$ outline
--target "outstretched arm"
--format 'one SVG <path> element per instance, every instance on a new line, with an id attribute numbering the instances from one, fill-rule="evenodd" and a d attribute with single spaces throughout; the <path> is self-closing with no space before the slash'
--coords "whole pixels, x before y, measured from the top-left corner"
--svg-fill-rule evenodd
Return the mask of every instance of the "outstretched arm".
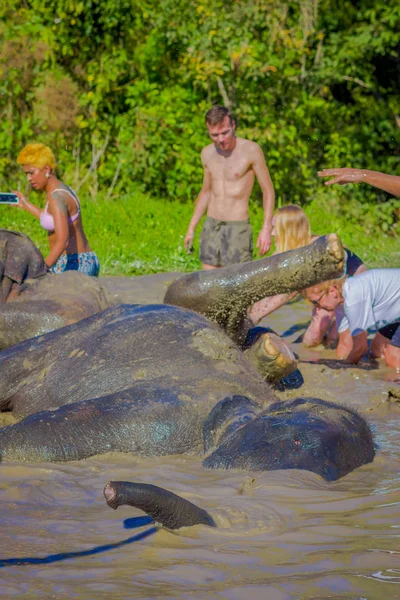
<path id="1" fill-rule="evenodd" d="M 192 247 L 195 230 L 199 222 L 206 211 L 209 203 L 211 188 L 211 175 L 204 161 L 204 157 L 202 152 L 204 175 L 202 188 L 196 201 L 194 212 L 189 224 L 187 232 L 184 239 L 184 246 L 187 251 L 190 251 Z"/>
<path id="2" fill-rule="evenodd" d="M 258 145 L 255 145 L 255 157 L 252 165 L 254 172 L 261 187 L 263 196 L 264 221 L 259 235 L 257 241 L 256 247 L 259 248 L 259 255 L 263 255 L 267 253 L 270 248 L 271 244 L 272 216 L 273 216 L 275 198 L 275 194 L 273 185 L 265 160 L 262 150 Z"/>
<path id="3" fill-rule="evenodd" d="M 265 317 L 284 305 L 285 304 L 296 297 L 297 292 L 290 292 L 288 293 L 280 294 L 278 295 L 267 297 L 257 302 L 250 307 L 248 311 L 248 315 L 255 326 L 259 323 L 261 319 Z"/>
<path id="4" fill-rule="evenodd" d="M 390 175 L 376 171 L 348 168 L 340 168 L 336 169 L 326 169 L 318 172 L 318 177 L 333 177 L 333 179 L 325 182 L 325 185 L 329 185 L 338 184 L 343 185 L 349 183 L 366 183 L 391 194 L 398 197 L 400 196 L 400 176 Z"/>

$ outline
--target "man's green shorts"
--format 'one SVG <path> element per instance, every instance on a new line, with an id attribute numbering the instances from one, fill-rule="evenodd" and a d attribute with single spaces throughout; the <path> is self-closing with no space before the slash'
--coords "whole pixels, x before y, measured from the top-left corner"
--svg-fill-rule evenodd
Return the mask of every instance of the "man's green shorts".
<path id="1" fill-rule="evenodd" d="M 200 239 L 200 261 L 204 264 L 220 267 L 238 263 L 248 262 L 252 260 L 253 246 L 251 225 L 248 221 L 220 221 L 210 217 L 206 217 Z"/>

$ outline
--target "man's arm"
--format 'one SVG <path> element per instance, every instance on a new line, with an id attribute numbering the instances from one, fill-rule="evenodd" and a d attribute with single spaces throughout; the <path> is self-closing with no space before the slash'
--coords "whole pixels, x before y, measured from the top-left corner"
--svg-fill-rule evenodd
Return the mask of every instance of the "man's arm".
<path id="1" fill-rule="evenodd" d="M 349 183 L 366 183 L 400 198 L 400 176 L 389 175 L 384 173 L 368 170 L 348 168 L 339 168 L 337 169 L 328 169 L 318 172 L 318 177 L 333 177 L 333 179 L 325 182 L 325 185 L 329 185 L 338 184 L 343 185 Z"/>
<path id="2" fill-rule="evenodd" d="M 184 246 L 187 251 L 190 251 L 192 247 L 195 230 L 200 220 L 206 211 L 209 203 L 211 188 L 211 175 L 204 160 L 204 149 L 202 154 L 204 174 L 202 187 L 196 202 L 194 212 L 189 224 L 187 232 L 184 239 Z"/>
<path id="3" fill-rule="evenodd" d="M 347 357 L 344 362 L 351 364 L 357 364 L 368 350 L 367 334 L 366 330 L 362 332 L 352 336 L 353 345 L 352 349 Z"/>
<path id="4" fill-rule="evenodd" d="M 256 245 L 259 249 L 259 255 L 263 255 L 267 253 L 270 248 L 271 242 L 272 219 L 275 201 L 275 194 L 273 185 L 265 160 L 263 153 L 260 147 L 256 144 L 254 163 L 253 161 L 252 167 L 262 190 L 263 198 L 264 220 Z"/>

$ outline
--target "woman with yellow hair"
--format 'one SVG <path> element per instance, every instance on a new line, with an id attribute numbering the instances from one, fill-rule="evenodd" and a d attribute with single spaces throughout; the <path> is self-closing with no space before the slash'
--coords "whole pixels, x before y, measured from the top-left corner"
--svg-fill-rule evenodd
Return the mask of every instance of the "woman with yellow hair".
<path id="1" fill-rule="evenodd" d="M 320 236 L 312 236 L 309 220 L 303 210 L 298 205 L 288 205 L 277 210 L 272 220 L 272 236 L 274 236 L 276 249 L 275 254 L 291 250 L 308 245 Z M 303 343 L 308 346 L 316 346 L 322 342 L 327 333 L 329 342 L 340 340 L 337 347 L 337 354 L 342 357 L 348 353 L 351 346 L 351 337 L 346 326 L 346 320 L 341 324 L 343 313 L 341 306 L 336 307 L 336 311 L 314 306 L 311 323 L 303 335 Z M 255 325 L 263 318 L 295 297 L 297 292 L 287 293 L 266 298 L 254 304 L 249 311 L 249 316 Z M 346 248 L 346 274 L 352 276 L 364 272 L 366 268 L 361 259 Z M 339 334 L 337 329 L 339 325 Z"/>
<path id="2" fill-rule="evenodd" d="M 76 194 L 72 189 L 57 178 L 56 171 L 56 159 L 51 149 L 43 144 L 35 143 L 26 145 L 18 156 L 17 161 L 22 167 L 32 188 L 38 191 L 44 191 L 46 195 L 46 203 L 43 210 L 32 203 L 21 193 L 17 191 L 13 192 L 20 198 L 18 206 L 38 218 L 42 227 L 47 230 L 50 249 L 45 261 L 50 271 L 57 274 L 70 270 L 75 270 L 94 276 L 98 275 L 100 266 L 97 255 L 91 250 L 83 230 L 80 202 Z"/>
<path id="3" fill-rule="evenodd" d="M 335 310 L 338 306 L 342 306 L 347 329 L 351 337 L 350 351 L 344 357 L 349 364 L 357 364 L 368 350 L 368 330 L 372 328 L 377 332 L 372 341 L 370 351 L 372 356 L 384 358 L 387 366 L 400 370 L 400 269 L 386 269 L 372 269 L 355 278 L 347 277 L 340 280 L 331 280 L 309 288 L 303 291 L 304 296 L 312 302 L 315 308 L 330 311 Z"/>

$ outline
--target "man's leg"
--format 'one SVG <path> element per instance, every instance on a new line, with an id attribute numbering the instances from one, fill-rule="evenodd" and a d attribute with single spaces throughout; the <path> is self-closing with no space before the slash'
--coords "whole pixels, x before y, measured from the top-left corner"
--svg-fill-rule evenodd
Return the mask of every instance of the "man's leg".
<path id="1" fill-rule="evenodd" d="M 199 257 L 202 264 L 202 270 L 210 270 L 215 269 L 221 266 L 221 253 L 220 249 L 221 245 L 221 223 L 209 217 L 206 217 L 200 237 L 200 253 Z"/>
<path id="2" fill-rule="evenodd" d="M 226 221 L 221 227 L 220 249 L 221 257 L 221 266 L 226 266 L 234 264 L 244 263 L 252 261 L 253 247 L 253 243 L 251 226 L 248 221 Z"/>

